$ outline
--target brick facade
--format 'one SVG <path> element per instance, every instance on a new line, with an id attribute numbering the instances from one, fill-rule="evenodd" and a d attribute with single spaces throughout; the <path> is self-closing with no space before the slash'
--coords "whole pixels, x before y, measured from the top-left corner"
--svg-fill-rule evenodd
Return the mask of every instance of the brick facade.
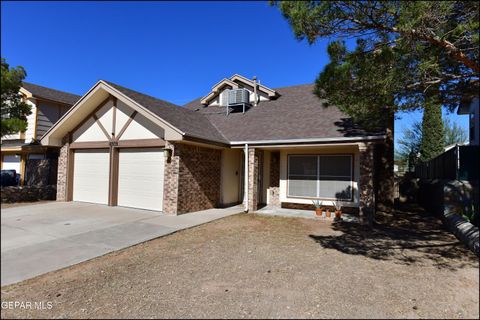
<path id="1" fill-rule="evenodd" d="M 68 139 L 67 137 L 62 140 L 63 145 L 60 150 L 58 159 L 57 180 L 57 192 L 56 201 L 67 201 L 67 180 L 68 164 L 68 160 L 69 146 Z"/>
<path id="2" fill-rule="evenodd" d="M 164 206 L 164 213 L 171 214 L 180 214 L 213 208 L 218 206 L 220 202 L 221 160 L 221 150 L 207 148 L 177 143 L 167 143 L 166 148 L 172 149 L 172 154 L 171 159 L 167 160 L 165 167 Z"/>
<path id="3" fill-rule="evenodd" d="M 374 211 L 375 204 L 374 191 L 374 144 L 364 144 L 366 145 L 361 145 L 359 149 L 360 153 L 360 174 L 359 189 L 360 197 L 359 201 L 360 207 L 360 217 L 363 222 L 368 223 L 372 222 Z"/>
<path id="4" fill-rule="evenodd" d="M 179 165 L 180 160 L 179 153 L 176 149 L 176 144 L 171 143 L 167 141 L 165 147 L 167 149 L 171 149 L 171 157 L 165 160 L 164 177 L 164 183 L 163 206 L 163 212 L 169 214 L 177 214 L 178 185 Z"/>

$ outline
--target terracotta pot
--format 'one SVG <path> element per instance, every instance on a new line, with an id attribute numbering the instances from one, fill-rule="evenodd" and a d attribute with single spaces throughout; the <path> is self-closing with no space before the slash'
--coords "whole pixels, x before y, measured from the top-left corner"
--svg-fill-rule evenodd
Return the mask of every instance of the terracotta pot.
<path id="1" fill-rule="evenodd" d="M 315 210 L 316 216 L 321 217 L 322 215 L 323 208 L 316 208 Z"/>
<path id="2" fill-rule="evenodd" d="M 330 218 L 331 214 L 329 209 L 327 209 L 326 212 L 326 217 L 329 218 Z"/>
<path id="3" fill-rule="evenodd" d="M 341 217 L 342 211 L 340 210 L 335 210 L 335 218 L 337 218 L 337 219 Z"/>

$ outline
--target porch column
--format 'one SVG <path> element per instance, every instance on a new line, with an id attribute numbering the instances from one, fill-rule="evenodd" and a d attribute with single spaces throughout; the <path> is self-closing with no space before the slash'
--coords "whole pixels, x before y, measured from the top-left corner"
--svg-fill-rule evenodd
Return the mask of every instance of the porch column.
<path id="1" fill-rule="evenodd" d="M 360 208 L 359 212 L 360 216 L 361 223 L 372 223 L 374 216 L 375 201 L 374 190 L 374 181 L 373 177 L 374 171 L 374 145 L 370 143 L 364 143 L 359 145 L 360 159 L 360 169 L 359 188 L 360 200 L 359 198 Z"/>
<path id="2" fill-rule="evenodd" d="M 258 186 L 260 170 L 260 158 L 263 151 L 258 149 L 253 148 L 249 148 L 248 153 L 248 206 L 249 212 L 253 212 L 257 210 L 259 197 L 258 192 L 259 186 Z"/>
<path id="3" fill-rule="evenodd" d="M 276 151 L 271 153 L 270 160 L 270 173 L 269 171 L 270 176 L 269 183 L 270 201 L 270 205 L 274 207 L 281 207 L 279 187 L 280 185 L 280 151 Z"/>
<path id="4" fill-rule="evenodd" d="M 70 147 L 69 135 L 66 135 L 62 140 L 62 146 L 59 152 L 58 162 L 57 177 L 57 190 L 56 201 L 68 201 L 68 182 L 69 162 L 70 150 L 69 145 Z M 70 166 L 72 165 L 70 162 Z"/>

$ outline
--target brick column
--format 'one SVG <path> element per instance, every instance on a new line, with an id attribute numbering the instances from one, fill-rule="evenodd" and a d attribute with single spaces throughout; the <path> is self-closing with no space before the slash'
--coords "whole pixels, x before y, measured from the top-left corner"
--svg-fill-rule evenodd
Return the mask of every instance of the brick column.
<path id="1" fill-rule="evenodd" d="M 171 150 L 171 156 L 169 159 L 165 159 L 164 176 L 164 183 L 163 206 L 163 213 L 168 214 L 176 215 L 178 207 L 178 190 L 179 168 L 180 157 L 179 154 L 179 150 L 176 150 L 176 145 L 167 141 L 166 142 L 165 148 Z"/>
<path id="2" fill-rule="evenodd" d="M 256 211 L 258 207 L 258 201 L 259 197 L 258 192 L 258 180 L 260 172 L 260 158 L 263 154 L 263 150 L 253 148 L 249 148 L 248 153 L 248 207 L 250 212 Z"/>
<path id="3" fill-rule="evenodd" d="M 281 207 L 279 190 L 280 180 L 280 152 L 271 152 L 270 165 L 270 186 L 269 184 L 271 206 L 277 207 Z"/>
<path id="4" fill-rule="evenodd" d="M 360 214 L 360 219 L 362 223 L 366 223 L 370 224 L 373 220 L 374 216 L 375 201 L 374 192 L 374 181 L 373 177 L 374 171 L 374 148 L 373 144 L 363 144 L 359 146 L 360 156 L 360 180 L 359 178 L 360 208 L 359 212 Z"/>
<path id="5" fill-rule="evenodd" d="M 60 150 L 58 159 L 57 180 L 57 192 L 56 201 L 67 201 L 67 185 L 68 163 L 69 149 L 68 134 L 62 141 L 62 146 Z"/>

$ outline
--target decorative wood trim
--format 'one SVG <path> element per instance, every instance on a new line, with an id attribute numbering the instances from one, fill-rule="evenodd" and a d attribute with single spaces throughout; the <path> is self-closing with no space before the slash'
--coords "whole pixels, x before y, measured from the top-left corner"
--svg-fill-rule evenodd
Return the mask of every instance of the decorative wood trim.
<path id="1" fill-rule="evenodd" d="M 118 200 L 118 185 L 119 163 L 119 148 L 110 147 L 110 165 L 109 188 L 109 200 L 108 202 L 109 206 L 117 206 Z"/>
<path id="2" fill-rule="evenodd" d="M 152 147 L 164 147 L 165 145 L 165 140 L 161 139 L 134 139 L 130 140 L 126 140 L 118 141 L 118 143 L 117 147 L 120 148 L 131 148 Z"/>
<path id="3" fill-rule="evenodd" d="M 74 170 L 74 150 L 69 147 L 68 149 L 67 168 L 68 166 L 67 173 L 67 181 L 66 200 L 68 201 L 72 201 L 73 199 L 73 190 Z"/>
<path id="4" fill-rule="evenodd" d="M 101 149 L 110 148 L 110 142 L 106 141 L 88 141 L 86 142 L 77 142 L 71 143 L 70 148 L 71 149 L 98 149 L 103 148 Z"/>
<path id="5" fill-rule="evenodd" d="M 118 135 L 115 140 L 118 141 L 120 141 L 119 140 L 127 128 L 134 119 L 136 115 L 139 112 L 135 111 L 130 115 L 130 117 L 120 131 Z"/>
<path id="6" fill-rule="evenodd" d="M 112 134 L 112 140 L 116 139 L 115 138 L 116 130 L 116 119 L 117 103 L 117 99 L 116 97 L 112 97 L 113 104 L 112 109 L 113 114 L 112 119 L 112 131 L 111 136 Z"/>
<path id="7" fill-rule="evenodd" d="M 99 120 L 99 119 L 95 113 L 93 116 L 93 117 L 95 121 L 101 129 L 109 141 L 113 140 L 112 139 L 110 135 L 102 124 Z"/>
<path id="8" fill-rule="evenodd" d="M 82 120 L 72 131 L 73 134 L 75 132 L 84 124 L 99 110 L 112 98 L 109 96 L 98 105 L 100 106 L 97 107 Z"/>

